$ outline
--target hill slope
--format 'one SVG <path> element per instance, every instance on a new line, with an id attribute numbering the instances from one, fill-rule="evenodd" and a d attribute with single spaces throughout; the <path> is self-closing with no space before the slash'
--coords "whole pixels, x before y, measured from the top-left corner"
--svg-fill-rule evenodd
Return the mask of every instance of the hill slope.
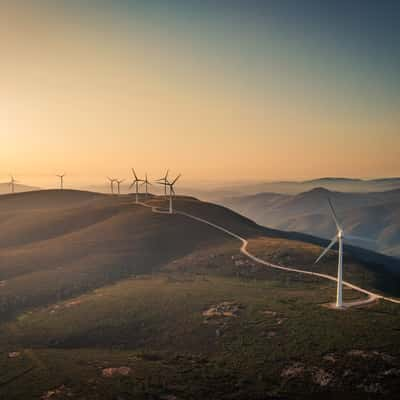
<path id="1" fill-rule="evenodd" d="M 309 389 L 325 398 L 328 393 L 351 391 L 363 397 L 373 386 L 380 395 L 397 393 L 399 386 L 394 374 L 400 366 L 398 335 L 400 324 L 398 305 L 385 302 L 375 304 L 366 309 L 351 309 L 341 313 L 320 306 L 335 299 L 335 284 L 317 277 L 286 273 L 254 263 L 239 252 L 240 242 L 211 226 L 179 214 L 171 215 L 152 212 L 152 208 L 134 204 L 132 196 L 113 196 L 73 191 L 41 191 L 0 197 L 0 218 L 5 228 L 0 236 L 0 397 L 9 399 L 34 398 L 71 398 L 104 399 L 117 398 L 192 399 L 306 398 Z M 174 203 L 176 209 L 217 224 L 248 239 L 251 252 L 266 260 L 303 269 L 336 274 L 336 256 L 333 251 L 320 266 L 311 266 L 324 240 L 304 235 L 287 233 L 264 228 L 226 208 L 187 197 L 176 197 Z M 390 258 L 348 247 L 345 262 L 345 278 L 364 287 L 400 294 L 400 273 Z M 163 198 L 142 196 L 149 206 L 164 207 L 168 204 Z M 345 301 L 360 299 L 360 293 L 345 289 Z M 364 356 L 374 362 L 359 364 Z M 363 331 L 363 335 L 354 336 L 354 331 Z"/>

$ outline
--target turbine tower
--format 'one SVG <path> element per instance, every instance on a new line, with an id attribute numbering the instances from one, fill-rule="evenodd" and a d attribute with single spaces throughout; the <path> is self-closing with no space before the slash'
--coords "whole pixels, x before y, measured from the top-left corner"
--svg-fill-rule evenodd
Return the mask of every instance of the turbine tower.
<path id="1" fill-rule="evenodd" d="M 141 182 L 145 182 L 141 179 L 139 179 L 134 169 L 135 168 L 132 168 L 132 172 L 134 179 L 131 185 L 130 184 L 130 189 L 132 189 L 135 185 L 136 198 L 135 202 L 138 203 L 139 201 L 138 196 L 139 198 L 139 183 Z"/>
<path id="2" fill-rule="evenodd" d="M 11 179 L 9 183 L 11 191 L 11 193 L 15 193 L 15 185 L 17 182 L 17 180 L 15 180 L 14 176 L 11 176 Z"/>
<path id="3" fill-rule="evenodd" d="M 168 180 L 165 182 L 157 182 L 160 184 L 166 186 L 164 187 L 169 187 L 169 213 L 172 214 L 173 212 L 173 197 L 175 194 L 174 186 L 178 180 L 181 176 L 181 174 L 180 174 L 171 182 L 168 181 Z"/>
<path id="4" fill-rule="evenodd" d="M 142 180 L 142 185 L 145 185 L 145 189 L 146 199 L 148 196 L 148 185 L 152 185 L 152 183 L 148 181 L 148 176 L 146 172 L 145 176 L 145 180 Z"/>
<path id="5" fill-rule="evenodd" d="M 114 182 L 117 180 L 114 178 L 107 177 L 107 178 L 109 181 L 110 182 L 110 186 L 111 194 L 114 194 Z"/>
<path id="6" fill-rule="evenodd" d="M 337 282 L 337 286 L 336 307 L 340 309 L 343 305 L 343 247 L 344 239 L 357 240 L 368 240 L 363 238 L 351 235 L 345 234 L 343 229 L 339 222 L 334 208 L 330 199 L 328 197 L 328 201 L 331 213 L 333 219 L 337 229 L 337 233 L 332 239 L 330 243 L 324 250 L 314 263 L 317 264 L 338 241 L 338 263 Z"/>
<path id="7" fill-rule="evenodd" d="M 160 183 L 164 184 L 164 195 L 166 198 L 167 194 L 167 186 L 169 171 L 169 169 L 168 169 L 164 177 L 161 178 L 156 181 L 156 183 Z"/>
<path id="8" fill-rule="evenodd" d="M 60 189 L 63 190 L 64 188 L 64 178 L 66 175 L 65 173 L 61 175 L 56 175 L 60 180 Z"/>
<path id="9" fill-rule="evenodd" d="M 126 179 L 119 180 L 116 179 L 115 181 L 117 185 L 118 195 L 120 195 L 120 188 L 121 182 L 122 184 L 125 180 Z"/>

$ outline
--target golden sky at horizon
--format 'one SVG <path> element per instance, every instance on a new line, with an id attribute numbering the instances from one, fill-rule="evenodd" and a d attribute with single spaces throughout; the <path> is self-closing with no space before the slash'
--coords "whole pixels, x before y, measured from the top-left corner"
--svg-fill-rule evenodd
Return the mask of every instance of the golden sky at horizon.
<path id="1" fill-rule="evenodd" d="M 107 174 L 128 178 L 132 165 L 157 177 L 167 168 L 183 173 L 187 181 L 206 180 L 224 181 L 266 179 L 302 179 L 326 176 L 377 177 L 399 175 L 400 119 L 396 105 L 375 111 L 361 103 L 348 106 L 341 102 L 340 86 L 333 85 L 328 99 L 323 97 L 324 88 L 300 83 L 295 87 L 282 78 L 281 82 L 275 65 L 266 64 L 266 73 L 259 76 L 259 85 L 245 84 L 253 78 L 243 74 L 228 55 L 203 55 L 196 47 L 196 39 L 184 39 L 172 32 L 169 37 L 160 29 L 155 29 L 142 18 L 132 19 L 128 24 L 124 17 L 102 13 L 76 15 L 60 9 L 12 8 L 6 5 L 0 7 L 0 53 L 2 61 L 0 69 L 0 181 L 11 173 L 23 178 L 25 183 L 42 184 L 52 181 L 55 173 L 65 171 L 79 183 L 100 182 Z"/>

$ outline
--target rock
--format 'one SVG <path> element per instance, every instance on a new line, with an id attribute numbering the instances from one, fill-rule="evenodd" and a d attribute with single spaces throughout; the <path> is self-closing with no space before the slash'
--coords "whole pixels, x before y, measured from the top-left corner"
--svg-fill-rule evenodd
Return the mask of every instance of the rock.
<path id="1" fill-rule="evenodd" d="M 295 378 L 299 377 L 303 375 L 305 369 L 303 364 L 298 362 L 295 362 L 290 366 L 284 369 L 281 373 L 281 377 L 289 379 Z"/>
<path id="2" fill-rule="evenodd" d="M 390 369 L 385 371 L 380 375 L 385 376 L 396 376 L 400 377 L 400 369 L 392 368 Z"/>
<path id="3" fill-rule="evenodd" d="M 108 378 L 110 378 L 116 376 L 127 376 L 130 374 L 131 370 L 131 368 L 127 367 L 121 367 L 117 368 L 106 368 L 102 370 L 102 376 Z"/>
<path id="4" fill-rule="evenodd" d="M 276 336 L 277 333 L 275 331 L 271 331 L 267 333 L 267 338 L 270 339 Z"/>
<path id="5" fill-rule="evenodd" d="M 323 358 L 324 361 L 329 361 L 327 362 L 335 363 L 337 360 L 334 354 L 330 353 L 330 354 L 325 355 Z"/>
<path id="6" fill-rule="evenodd" d="M 375 382 L 375 383 L 362 384 L 357 387 L 363 390 L 367 393 L 382 393 L 383 391 L 382 387 L 380 383 Z"/>
<path id="7" fill-rule="evenodd" d="M 264 310 L 266 311 L 260 311 L 265 315 L 275 317 L 277 314 L 277 312 L 268 310 Z"/>
<path id="8" fill-rule="evenodd" d="M 323 387 L 327 386 L 328 385 L 332 382 L 333 378 L 333 375 L 330 373 L 322 369 L 316 369 L 312 375 L 313 382 Z"/>
<path id="9" fill-rule="evenodd" d="M 223 302 L 219 304 L 212 306 L 207 310 L 203 312 L 203 316 L 208 318 L 221 317 L 237 317 L 240 309 L 241 307 L 240 305 L 234 302 Z"/>
<path id="10" fill-rule="evenodd" d="M 47 400 L 61 398 L 70 397 L 74 396 L 70 389 L 65 386 L 66 385 L 61 385 L 60 387 L 48 391 L 41 396 L 41 400 Z"/>

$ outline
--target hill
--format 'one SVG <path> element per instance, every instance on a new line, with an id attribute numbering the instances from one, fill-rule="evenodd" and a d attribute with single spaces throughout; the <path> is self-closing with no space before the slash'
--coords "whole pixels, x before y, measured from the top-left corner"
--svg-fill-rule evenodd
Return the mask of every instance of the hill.
<path id="1" fill-rule="evenodd" d="M 391 256 L 400 256 L 399 248 L 400 242 L 400 189 L 385 192 L 353 193 L 335 192 L 322 188 L 317 188 L 297 195 L 286 195 L 270 193 L 262 193 L 252 196 L 225 198 L 223 204 L 261 224 L 278 229 L 301 232 L 327 238 L 332 237 L 335 231 L 335 227 L 329 211 L 327 199 L 331 199 L 342 223 L 348 233 L 373 240 L 366 242 L 351 242 L 356 245 L 367 247 Z"/>
<path id="2" fill-rule="evenodd" d="M 39 189 L 39 188 L 26 185 L 16 184 L 14 188 L 16 193 L 24 192 L 35 191 Z M 0 195 L 5 194 L 9 194 L 11 190 L 10 189 L 10 184 L 8 183 L 0 183 Z"/>
<path id="3" fill-rule="evenodd" d="M 295 274 L 268 268 L 249 259 L 239 252 L 240 241 L 213 227 L 181 214 L 170 215 L 152 211 L 151 207 L 165 208 L 166 200 L 158 196 L 140 197 L 148 206 L 136 205 L 132 195 L 114 196 L 76 191 L 39 191 L 0 197 L 0 218 L 3 228 L 0 238 L 0 397 L 10 399 L 32 398 L 45 399 L 79 398 L 94 399 L 126 398 L 145 399 L 227 399 L 306 398 L 310 389 L 318 399 L 337 392 L 368 396 L 372 387 L 381 398 L 398 391 L 397 373 L 400 369 L 399 339 L 400 321 L 397 304 L 383 302 L 339 312 L 323 307 L 335 298 L 335 284 L 315 276 Z M 188 197 L 175 197 L 174 205 L 177 210 L 208 221 L 247 238 L 252 254 L 275 263 L 332 274 L 336 272 L 336 256 L 333 251 L 319 266 L 313 266 L 313 261 L 326 241 L 311 236 L 268 229 L 224 207 Z M 347 246 L 345 258 L 345 279 L 379 292 L 400 296 L 400 272 L 394 259 Z M 352 290 L 344 290 L 345 301 L 358 300 L 363 295 Z"/>

